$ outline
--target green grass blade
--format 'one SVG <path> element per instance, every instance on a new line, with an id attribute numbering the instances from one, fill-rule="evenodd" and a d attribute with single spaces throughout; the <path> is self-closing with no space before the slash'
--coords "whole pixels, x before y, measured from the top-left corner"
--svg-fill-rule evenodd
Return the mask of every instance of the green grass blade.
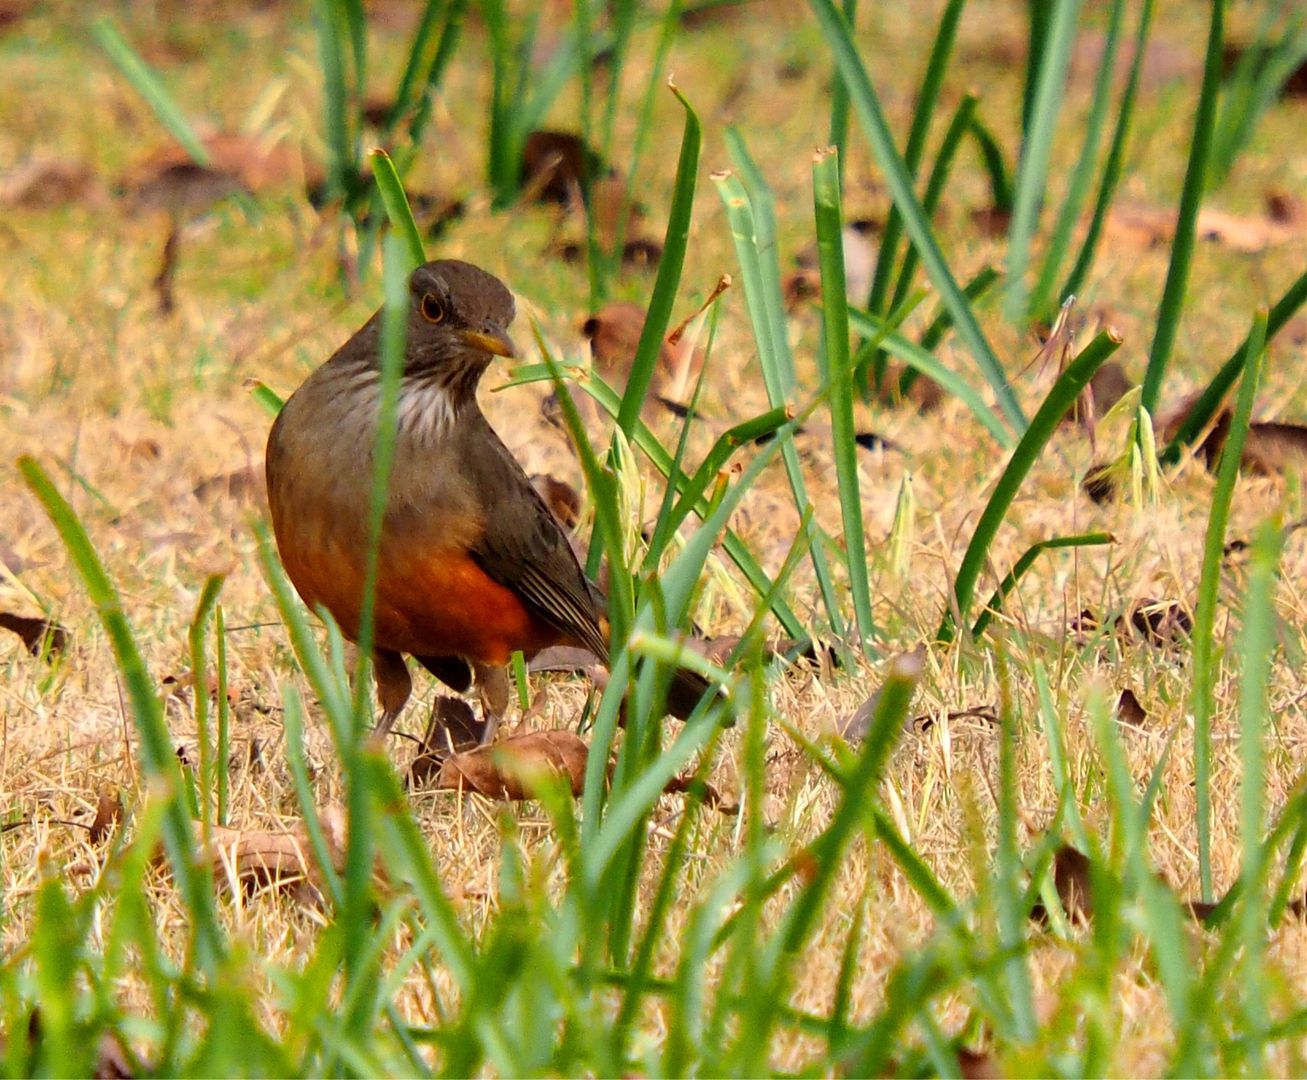
<path id="1" fill-rule="evenodd" d="M 780 273 L 774 193 L 748 150 L 737 128 L 728 128 L 725 134 L 728 150 L 748 201 L 748 223 L 751 227 L 751 270 L 758 289 L 757 314 L 766 319 L 768 331 L 768 354 L 763 363 L 773 406 L 789 398 L 795 387 L 795 366 L 788 339 Z M 750 302 L 750 313 L 756 324 L 755 305 Z M 739 241 L 737 236 L 736 247 L 739 254 Z"/>
<path id="2" fill-rule="evenodd" d="M 1016 325 L 1026 321 L 1028 296 L 1025 276 L 1029 263 L 1031 241 L 1037 228 L 1048 180 L 1048 169 L 1064 92 L 1071 49 L 1074 42 L 1081 0 L 1054 0 L 1052 4 L 1037 4 L 1045 11 L 1046 31 L 1038 45 L 1032 38 L 1029 62 L 1037 73 L 1032 97 L 1027 97 L 1024 135 L 1016 179 L 1012 216 L 1008 238 L 1007 290 L 1004 308 L 1006 317 Z"/>
<path id="3" fill-rule="evenodd" d="M 1006 1004 L 1015 1038 L 1023 1042 L 1029 1042 L 1035 1034 L 1034 993 L 1028 959 L 1024 953 L 1025 931 L 1029 910 L 1023 903 L 1023 871 L 1018 838 L 1021 817 L 1018 805 L 1017 745 L 1018 721 L 1013 707 L 1011 677 L 1006 647 L 1001 639 L 995 655 L 999 687 L 999 713 L 998 832 L 993 878 L 988 884 L 995 894 L 1000 946 L 1009 953 L 1003 968 L 1003 983 L 1007 996 Z"/>
<path id="4" fill-rule="evenodd" d="M 1145 59 L 1155 0 L 1143 0 L 1134 45 L 1134 52 L 1126 85 L 1118 110 L 1113 136 L 1103 168 L 1091 220 L 1078 257 L 1059 296 L 1059 305 L 1079 292 L 1094 262 L 1104 223 L 1122 173 L 1126 148 Z"/>
<path id="5" fill-rule="evenodd" d="M 420 145 L 431 114 L 434 99 L 458 47 L 463 23 L 469 0 L 453 0 L 446 8 L 445 19 L 435 53 L 424 80 L 424 90 L 409 126 L 408 132 L 410 143 L 415 147 Z M 396 121 L 401 113 L 397 107 L 393 116 Z"/>
<path id="6" fill-rule="evenodd" d="M 1212 812 L 1211 789 L 1211 724 L 1217 675 L 1216 645 L 1213 635 L 1219 593 L 1225 535 L 1231 501 L 1261 373 L 1266 338 L 1267 318 L 1264 312 L 1258 315 L 1248 339 L 1240 391 L 1221 457 L 1208 521 L 1193 632 L 1193 715 L 1197 848 L 1202 900 L 1212 901 L 1211 830 Z"/>
<path id="7" fill-rule="evenodd" d="M 1260 1034 L 1269 1026 L 1267 973 L 1264 967 L 1268 903 L 1264 887 L 1263 836 L 1266 795 L 1263 740 L 1268 721 L 1267 698 L 1272 656 L 1278 642 L 1278 620 L 1274 599 L 1284 533 L 1272 523 L 1265 523 L 1254 537 L 1241 647 L 1242 663 L 1240 698 L 1240 755 L 1242 763 L 1240 833 L 1243 852 L 1241 876 L 1244 885 L 1240 924 L 1242 943 L 1242 1026 L 1250 1038 L 1248 1066 L 1255 1075 L 1266 1070 Z"/>
<path id="8" fill-rule="evenodd" d="M 210 699 L 205 648 L 205 639 L 208 621 L 216 606 L 224 580 L 223 575 L 211 575 L 206 579 L 190 627 L 188 637 L 191 665 L 193 702 L 199 753 L 199 805 L 203 839 L 206 844 L 210 842 L 214 817 L 214 793 L 217 783 L 214 748 L 209 727 L 209 707 Z M 219 759 L 222 763 L 221 768 L 225 769 L 225 760 Z"/>
<path id="9" fill-rule="evenodd" d="M 958 571 L 954 591 L 957 615 L 965 624 L 976 585 L 990 545 L 1025 477 L 1065 414 L 1072 406 L 1094 373 L 1121 343 L 1112 331 L 1103 331 L 1070 363 L 1051 389 L 1013 453 L 978 522 Z M 941 644 L 952 641 L 956 633 L 953 610 L 945 614 L 935 640 Z"/>
<path id="10" fill-rule="evenodd" d="M 323 76 L 324 137 L 327 145 L 327 197 L 347 199 L 353 194 L 359 169 L 350 122 L 350 94 L 347 80 L 345 56 L 342 41 L 349 31 L 342 6 L 333 0 L 316 0 L 313 6 L 313 22 L 318 44 L 318 54 Z"/>
<path id="11" fill-rule="evenodd" d="M 786 407 L 793 384 L 793 364 L 784 323 L 784 307 L 780 289 L 774 242 L 774 226 L 768 208 L 771 196 L 753 168 L 757 188 L 751 193 L 733 174 L 715 174 L 713 178 L 725 206 L 744 283 L 745 294 L 770 407 Z M 845 624 L 840 601 L 825 554 L 825 545 L 819 540 L 820 532 L 814 521 L 809 553 L 833 634 L 842 638 Z M 798 453 L 790 437 L 778 439 L 796 510 L 803 516 L 810 503 Z M 747 153 L 738 138 L 730 146 L 737 161 L 748 161 Z M 760 195 L 761 215 L 754 213 L 754 193 Z"/>
<path id="12" fill-rule="evenodd" d="M 913 118 L 903 156 L 903 164 L 909 176 L 915 181 L 918 174 L 928 134 L 953 49 L 965 0 L 949 0 L 942 14 L 934 36 L 925 74 L 915 99 Z M 870 294 L 866 306 L 872 313 L 883 314 L 903 226 L 903 218 L 897 204 L 892 204 L 882 235 Z M 843 78 L 835 83 L 847 100 L 848 88 Z M 923 209 L 929 221 L 931 211 L 925 209 L 923 199 Z M 847 23 L 852 30 L 851 18 Z"/>
<path id="13" fill-rule="evenodd" d="M 1053 292 L 1076 225 L 1094 177 L 1094 168 L 1104 127 L 1107 119 L 1125 10 L 1125 0 L 1112 0 L 1099 68 L 1094 87 L 1089 114 L 1084 129 L 1084 140 L 1041 265 L 1037 282 L 1031 294 L 1028 310 L 1032 316 L 1051 325 L 1061 301 L 1054 301 Z"/>
<path id="14" fill-rule="evenodd" d="M 993 133 L 977 115 L 972 115 L 969 130 L 977 144 L 990 186 L 993 210 L 1000 214 L 1012 212 L 1014 197 L 1012 181 L 1008 173 L 1002 149 Z"/>
<path id="15" fill-rule="evenodd" d="M 1166 281 L 1156 317 L 1156 328 L 1141 391 L 1141 405 L 1151 415 L 1155 414 L 1165 372 L 1176 338 L 1187 291 L 1188 280 L 1196 239 L 1197 219 L 1206 186 L 1213 130 L 1221 76 L 1225 0 L 1213 0 L 1202 84 L 1194 120 L 1192 139 Z"/>
<path id="16" fill-rule="evenodd" d="M 772 596 L 771 610 L 787 634 L 797 638 L 807 636 L 803 623 L 779 595 L 774 594 L 773 582 L 744 542 L 731 530 L 727 530 L 721 543 L 728 556 L 745 577 L 758 596 Z M 683 493 L 692 481 L 676 468 L 673 457 L 641 421 L 635 429 L 635 443 L 662 476 Z M 621 400 L 615 392 L 593 374 L 579 383 L 580 387 L 600 405 L 610 417 L 615 418 L 620 408 Z M 525 383 L 553 377 L 546 365 L 519 367 L 515 383 Z M 713 510 L 706 498 L 700 497 L 692 509 L 701 516 L 705 516 Z M 763 430 L 779 431 L 778 427 L 772 427 L 770 412 L 747 424 L 758 423 Z M 809 410 L 804 410 L 792 421 L 795 428 Z"/>
<path id="17" fill-rule="evenodd" d="M 405 245 L 408 258 L 408 270 L 427 262 L 425 248 L 401 182 L 389 155 L 382 148 L 373 148 L 369 153 L 373 174 L 389 220 Z"/>
<path id="18" fill-rule="evenodd" d="M 843 241 L 838 152 L 818 152 L 814 165 L 814 198 L 819 260 L 822 281 L 823 349 L 828 384 L 833 446 L 844 532 L 844 553 L 860 643 L 864 650 L 876 633 L 872 612 L 859 481 L 853 405 L 854 390 L 843 255 Z"/>
<path id="19" fill-rule="evenodd" d="M 218 924 L 211 879 L 193 860 L 194 834 L 183 803 L 183 780 L 163 714 L 163 708 L 116 591 L 82 523 L 37 461 L 26 455 L 17 462 L 25 482 L 42 505 L 59 534 L 85 586 L 113 648 L 116 663 L 126 688 L 132 719 L 140 739 L 140 750 L 145 773 L 163 784 L 168 795 L 163 834 L 164 845 L 175 879 L 179 882 L 191 920 L 195 961 L 203 972 L 213 973 L 225 953 L 224 937 Z"/>
<path id="20" fill-rule="evenodd" d="M 1114 539 L 1109 533 L 1098 532 L 1086 534 L 1046 539 L 1033 545 L 1014 563 L 1012 568 L 999 585 L 972 627 L 971 633 L 972 639 L 977 639 L 982 635 L 994 616 L 1000 612 L 1004 601 L 1043 551 L 1055 549 L 1106 545 Z"/>
<path id="21" fill-rule="evenodd" d="M 1184 447 L 1192 443 L 1215 415 L 1230 388 L 1240 376 L 1249 355 L 1249 344 L 1257 327 L 1254 321 L 1254 326 L 1234 353 L 1228 358 L 1208 384 L 1188 412 L 1171 441 L 1159 456 L 1159 463 L 1168 466 L 1177 465 Z M 1306 270 L 1271 308 L 1266 318 L 1265 337 L 1269 341 L 1283 328 L 1307 299 L 1307 272 Z"/>
<path id="22" fill-rule="evenodd" d="M 150 107 L 165 129 L 170 133 L 197 164 L 207 166 L 211 158 L 181 110 L 176 104 L 157 76 L 123 37 L 108 17 L 102 17 L 93 22 L 90 29 L 97 42 Z"/>
<path id="23" fill-rule="evenodd" d="M 664 244 L 653 291 L 616 423 L 629 441 L 640 415 L 671 315 L 681 277 L 688 240 L 702 136 L 702 128 L 696 112 L 673 84 L 670 88 L 685 111 L 685 123 Z"/>
<path id="24" fill-rule="evenodd" d="M 848 312 L 850 321 L 857 332 L 866 336 L 879 335 L 881 347 L 913 369 L 937 382 L 945 391 L 961 400 L 981 424 L 1003 448 L 1011 448 L 1017 441 L 1013 434 L 973 388 L 960 376 L 945 367 L 932 354 L 908 339 L 886 328 L 885 324 L 869 313 L 850 308 Z"/>
<path id="25" fill-rule="evenodd" d="M 922 210 L 928 220 L 933 218 L 947 184 L 956 155 L 975 115 L 977 97 L 970 93 L 965 95 L 955 111 L 942 139 L 932 167 L 922 199 Z M 891 311 L 897 310 L 907 297 L 919 260 L 916 249 L 909 245 L 900 268 L 890 306 Z M 868 304 L 870 310 L 877 310 Z"/>
<path id="26" fill-rule="evenodd" d="M 903 216 L 904 227 L 943 303 L 952 312 L 959 337 L 969 350 L 995 393 L 1000 408 L 1016 431 L 1024 431 L 1027 423 L 1003 368 L 981 330 L 942 253 L 913 190 L 913 180 L 899 154 L 876 93 L 855 46 L 850 30 L 831 0 L 809 0 L 838 65 L 893 200 Z"/>

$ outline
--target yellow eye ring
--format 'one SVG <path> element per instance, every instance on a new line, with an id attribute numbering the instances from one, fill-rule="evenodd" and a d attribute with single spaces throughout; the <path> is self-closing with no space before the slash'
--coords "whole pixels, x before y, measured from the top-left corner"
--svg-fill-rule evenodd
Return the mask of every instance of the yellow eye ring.
<path id="1" fill-rule="evenodd" d="M 445 317 L 445 309 L 433 292 L 424 294 L 420 303 L 420 311 L 423 318 L 430 323 L 437 324 L 441 323 Z"/>

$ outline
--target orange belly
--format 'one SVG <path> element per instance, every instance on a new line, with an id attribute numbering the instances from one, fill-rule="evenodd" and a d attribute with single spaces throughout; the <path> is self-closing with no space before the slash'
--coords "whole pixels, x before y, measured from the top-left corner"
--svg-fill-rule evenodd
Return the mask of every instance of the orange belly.
<path id="1" fill-rule="evenodd" d="M 513 590 L 491 579 L 466 553 L 449 552 L 392 553 L 383 549 L 375 609 L 375 645 L 420 656 L 459 656 L 486 664 L 505 664 L 514 650 L 532 652 L 561 641 L 560 631 L 531 613 Z M 346 552 L 330 544 L 309 554 L 301 545 L 283 545 L 282 556 L 288 575 L 310 608 L 320 604 L 330 612 L 348 638 L 357 638 L 363 589 L 363 567 L 355 552 Z"/>

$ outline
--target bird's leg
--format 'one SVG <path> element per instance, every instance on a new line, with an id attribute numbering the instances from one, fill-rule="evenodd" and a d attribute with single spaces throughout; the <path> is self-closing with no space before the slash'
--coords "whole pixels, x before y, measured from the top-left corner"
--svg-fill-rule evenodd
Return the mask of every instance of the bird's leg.
<path id="1" fill-rule="evenodd" d="M 412 688 L 412 681 L 405 659 L 400 653 L 391 650 L 375 649 L 374 654 L 374 674 L 378 698 L 383 714 L 375 729 L 375 736 L 383 738 L 387 735 L 409 699 Z"/>
<path id="2" fill-rule="evenodd" d="M 502 665 L 490 665 L 475 663 L 473 667 L 475 672 L 478 695 L 482 708 L 485 725 L 482 741 L 483 745 L 494 741 L 501 717 L 507 710 L 510 694 L 510 688 L 506 667 Z"/>

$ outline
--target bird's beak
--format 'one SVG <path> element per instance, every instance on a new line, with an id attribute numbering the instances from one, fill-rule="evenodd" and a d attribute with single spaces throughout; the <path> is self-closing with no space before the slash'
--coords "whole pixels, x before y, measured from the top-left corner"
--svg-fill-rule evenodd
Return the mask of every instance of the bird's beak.
<path id="1" fill-rule="evenodd" d="M 470 347 L 490 353 L 494 355 L 509 358 L 514 358 L 518 355 L 515 346 L 505 332 L 501 331 L 486 333 L 470 330 L 460 330 L 460 336 Z"/>

